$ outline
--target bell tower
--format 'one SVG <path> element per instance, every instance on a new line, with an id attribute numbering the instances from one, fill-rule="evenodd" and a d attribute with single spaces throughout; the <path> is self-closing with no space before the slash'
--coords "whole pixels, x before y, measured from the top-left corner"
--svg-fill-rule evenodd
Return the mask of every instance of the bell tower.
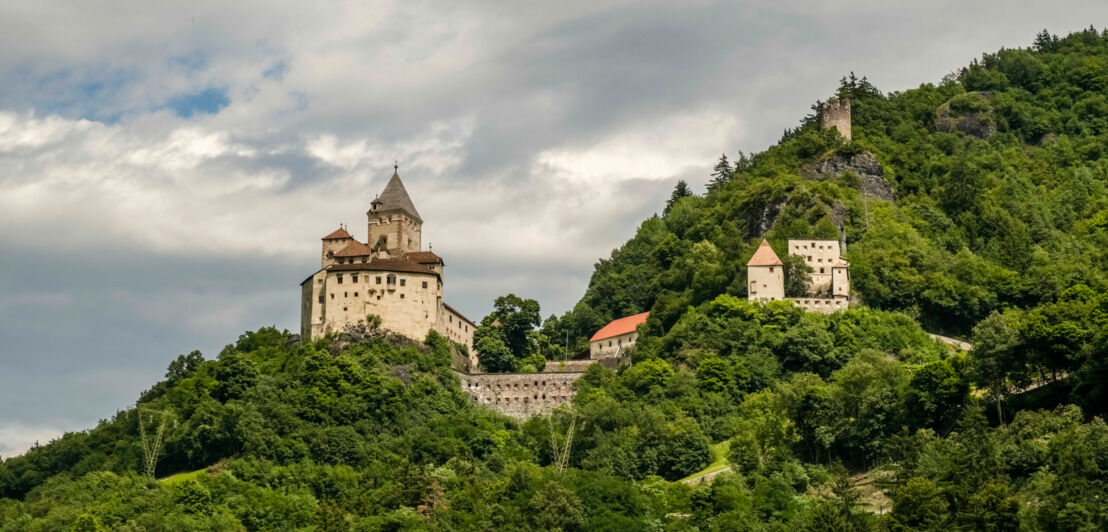
<path id="1" fill-rule="evenodd" d="M 371 202 L 371 209 L 367 212 L 368 224 L 368 245 L 375 250 L 386 250 L 390 254 L 400 254 L 421 251 L 421 234 L 422 220 L 418 214 L 398 174 L 398 165 L 394 165 L 394 173 L 380 195 Z"/>

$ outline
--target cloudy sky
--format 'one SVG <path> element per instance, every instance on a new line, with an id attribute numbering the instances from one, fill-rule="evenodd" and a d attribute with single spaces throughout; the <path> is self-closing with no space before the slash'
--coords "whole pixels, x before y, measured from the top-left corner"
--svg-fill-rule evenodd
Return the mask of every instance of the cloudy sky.
<path id="1" fill-rule="evenodd" d="M 72 3 L 0 1 L 0 456 L 9 456 L 66 431 L 84 429 L 130 405 L 176 355 L 198 348 L 210 358 L 243 331 L 267 325 L 297 329 L 299 282 L 318 267 L 319 238 L 344 222 L 364 240 L 364 211 L 391 174 L 394 159 L 425 222 L 423 239 L 447 260 L 446 299 L 475 320 L 487 313 L 494 297 L 510 292 L 539 299 L 545 314 L 564 312 L 582 295 L 594 262 L 632 235 L 639 221 L 660 210 L 677 178 L 702 186 L 720 152 L 761 151 L 836 88 L 838 79 L 853 70 L 888 92 L 935 81 L 987 50 L 1027 45 L 1044 26 L 1057 34 L 1108 22 L 1106 2 L 961 1 L 707 2 L 408 2 L 289 3 L 164 2 Z"/>

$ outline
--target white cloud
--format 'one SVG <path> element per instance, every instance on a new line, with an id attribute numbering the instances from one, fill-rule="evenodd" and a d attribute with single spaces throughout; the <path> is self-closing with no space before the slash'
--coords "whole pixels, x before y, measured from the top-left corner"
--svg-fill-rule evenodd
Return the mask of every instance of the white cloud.
<path id="1" fill-rule="evenodd" d="M 9 458 L 23 454 L 36 444 L 44 445 L 61 436 L 65 431 L 64 429 L 50 426 L 31 426 L 23 424 L 14 423 L 12 424 L 0 424 L 0 458 Z"/>
<path id="2" fill-rule="evenodd" d="M 733 114 L 717 111 L 703 111 L 695 113 L 681 113 L 632 124 L 624 131 L 614 133 L 592 146 L 548 149 L 538 154 L 538 163 L 547 166 L 560 177 L 575 183 L 605 184 L 620 180 L 669 178 L 686 169 L 700 167 L 717 157 L 721 150 L 726 150 L 737 136 L 738 120 Z"/>

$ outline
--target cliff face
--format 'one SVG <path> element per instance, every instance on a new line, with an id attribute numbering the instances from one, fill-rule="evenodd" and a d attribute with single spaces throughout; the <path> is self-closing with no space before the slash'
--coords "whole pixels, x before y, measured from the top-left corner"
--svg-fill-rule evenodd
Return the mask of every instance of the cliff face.
<path id="1" fill-rule="evenodd" d="M 819 181 L 840 178 L 847 171 L 851 171 L 859 177 L 859 189 L 863 196 L 890 201 L 895 201 L 895 193 L 886 178 L 884 169 L 875 156 L 871 152 L 864 151 L 849 156 L 842 154 L 836 153 L 816 161 L 803 168 L 801 172 L 802 177 Z"/>

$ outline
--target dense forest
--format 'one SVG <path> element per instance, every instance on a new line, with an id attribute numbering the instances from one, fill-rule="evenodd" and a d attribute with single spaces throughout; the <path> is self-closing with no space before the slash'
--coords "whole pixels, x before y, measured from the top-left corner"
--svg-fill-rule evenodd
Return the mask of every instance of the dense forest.
<path id="1" fill-rule="evenodd" d="M 1091 29 L 1062 37 L 1041 33 L 1030 48 L 993 52 L 935 84 L 885 95 L 864 78 L 844 77 L 836 96 L 852 101 L 852 141 L 820 126 L 813 112 L 765 152 L 720 160 L 710 189 L 699 195 L 680 183 L 661 214 L 645 221 L 631 240 L 597 265 L 587 292 L 574 310 L 540 323 L 537 303 L 510 295 L 499 299 L 478 335 L 483 364 L 502 370 L 536 370 L 564 336 L 583 350 L 590 335 L 613 318 L 651 311 L 629 365 L 616 372 L 594 364 L 578 382 L 575 401 L 551 415 L 519 422 L 471 404 L 450 366 L 459 348 L 435 333 L 418 343 L 370 328 L 356 339 L 333 337 L 302 343 L 273 327 L 246 333 L 211 360 L 196 352 L 180 356 L 130 410 L 0 463 L 0 530 L 1099 530 L 1108 529 L 1108 426 L 1101 420 L 1108 398 L 1108 33 Z M 844 238 L 859 306 L 830 315 L 806 313 L 787 302 L 747 302 L 745 264 L 764 235 L 783 257 L 786 238 Z M 964 353 L 931 339 L 927 331 L 963 337 L 974 346 Z M 728 466 L 709 482 L 687 483 L 680 480 Z"/>

